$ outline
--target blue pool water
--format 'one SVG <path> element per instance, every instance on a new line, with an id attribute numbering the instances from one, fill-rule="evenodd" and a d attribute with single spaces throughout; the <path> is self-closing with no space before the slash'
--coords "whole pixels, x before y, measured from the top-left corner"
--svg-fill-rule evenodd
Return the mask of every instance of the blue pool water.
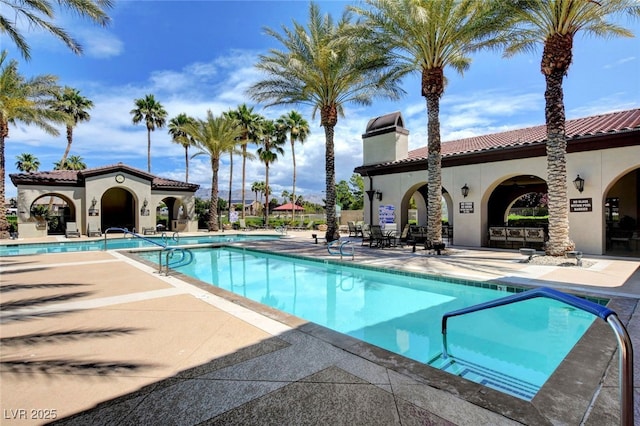
<path id="1" fill-rule="evenodd" d="M 105 246 L 103 238 L 98 240 L 64 241 L 45 243 L 12 244 L 0 245 L 0 256 L 30 255 L 39 254 L 68 252 L 87 251 L 96 251 L 103 250 Z M 230 242 L 279 238 L 278 236 L 262 235 L 246 235 L 230 234 L 224 235 L 184 236 L 180 236 L 179 241 L 180 245 L 200 244 Z M 134 248 L 155 247 L 155 245 L 139 238 L 117 238 L 109 237 L 106 246 L 108 250 Z M 144 238 L 161 244 L 175 245 L 179 243 L 169 238 L 146 236 Z"/>
<path id="2" fill-rule="evenodd" d="M 594 316 L 554 300 L 540 298 L 448 319 L 448 352 L 452 357 L 445 360 L 440 357 L 442 350 L 441 317 L 447 312 L 506 296 L 508 292 L 482 287 L 482 283 L 432 279 L 421 276 L 353 267 L 234 248 L 194 249 L 194 261 L 189 265 L 177 268 L 180 272 L 251 299 L 413 359 L 527 400 L 531 399 L 594 321 Z M 158 255 L 142 254 L 147 260 L 156 261 Z"/>

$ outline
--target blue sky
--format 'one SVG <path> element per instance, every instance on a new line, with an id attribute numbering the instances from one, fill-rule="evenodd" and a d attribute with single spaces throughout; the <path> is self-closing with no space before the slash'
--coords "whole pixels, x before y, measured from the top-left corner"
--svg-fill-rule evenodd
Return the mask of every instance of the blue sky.
<path id="1" fill-rule="evenodd" d="M 32 49 L 32 60 L 25 63 L 5 35 L 0 35 L 0 49 L 8 49 L 10 58 L 19 60 L 21 73 L 28 77 L 40 74 L 53 74 L 59 76 L 59 84 L 74 87 L 94 102 L 90 120 L 75 127 L 71 155 L 81 155 L 89 168 L 122 162 L 145 171 L 147 167 L 145 125 L 132 125 L 130 110 L 134 108 L 134 100 L 151 93 L 165 106 L 169 119 L 183 112 L 202 119 L 209 108 L 216 115 L 245 103 L 268 118 L 274 119 L 294 108 L 300 111 L 311 124 L 311 133 L 306 143 L 296 147 L 297 175 L 297 193 L 311 200 L 319 198 L 324 187 L 324 132 L 307 107 L 272 107 L 265 110 L 247 97 L 244 90 L 260 77 L 254 66 L 259 55 L 279 46 L 274 39 L 264 34 L 264 26 L 279 30 L 282 25 L 291 26 L 292 20 L 306 24 L 309 3 L 305 1 L 180 1 L 137 0 L 119 1 L 110 12 L 112 26 L 100 28 L 70 15 L 59 14 L 57 23 L 67 29 L 84 46 L 85 54 L 78 57 L 52 36 L 34 32 L 25 32 Z M 470 69 L 462 77 L 447 68 L 448 87 L 441 101 L 441 133 L 443 141 L 544 124 L 544 79 L 539 71 L 540 51 L 504 60 L 498 51 L 476 54 Z M 567 118 L 573 118 L 640 107 L 640 42 L 639 38 L 606 40 L 578 36 L 574 44 L 574 60 L 564 85 Z M 405 96 L 399 101 L 378 100 L 368 107 L 348 105 L 335 130 L 336 180 L 348 180 L 362 160 L 362 136 L 369 118 L 400 110 L 410 133 L 410 150 L 426 145 L 426 105 L 420 94 L 419 77 L 415 75 L 404 79 Z M 10 137 L 6 141 L 6 173 L 16 173 L 16 156 L 29 152 L 40 159 L 40 170 L 50 170 L 63 154 L 66 144 L 64 128 L 58 137 L 49 136 L 36 128 L 21 125 L 10 127 Z M 172 143 L 165 127 L 152 133 L 152 174 L 184 181 L 184 148 Z M 292 187 L 292 163 L 289 149 L 270 169 L 270 184 L 276 196 Z M 210 164 L 205 156 L 190 159 L 189 181 L 209 188 L 211 177 Z M 264 166 L 256 160 L 247 166 L 247 188 L 255 181 L 264 181 Z M 320 9 L 338 18 L 348 1 L 319 1 Z M 229 162 L 225 157 L 220 172 L 220 191 L 228 192 Z M 236 157 L 233 169 L 233 189 L 238 192 L 241 182 L 241 163 Z M 6 198 L 16 196 L 16 189 L 7 177 Z M 639 37 L 640 23 L 623 21 Z"/>

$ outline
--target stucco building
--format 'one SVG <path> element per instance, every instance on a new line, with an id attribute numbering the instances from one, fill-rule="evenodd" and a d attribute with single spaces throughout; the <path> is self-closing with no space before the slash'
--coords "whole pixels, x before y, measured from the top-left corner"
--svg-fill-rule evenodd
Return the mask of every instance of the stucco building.
<path id="1" fill-rule="evenodd" d="M 33 207 L 52 197 L 63 202 L 58 216 L 61 223 L 75 222 L 81 233 L 86 235 L 88 228 L 104 231 L 112 226 L 142 232 L 146 230 L 155 230 L 158 223 L 160 210 L 167 215 L 165 227 L 170 231 L 196 231 L 198 226 L 195 210 L 195 193 L 199 187 L 198 185 L 162 178 L 118 162 L 118 164 L 77 171 L 62 170 L 28 173 L 11 174 L 10 179 L 17 188 L 17 202 L 18 230 L 20 237 L 31 237 L 46 236 L 50 231 L 45 222 L 33 214 Z M 166 210 L 159 208 L 166 205 Z"/>
<path id="2" fill-rule="evenodd" d="M 640 109 L 635 109 L 566 121 L 567 149 L 566 164 L 569 207 L 570 236 L 577 249 L 590 254 L 618 254 L 640 256 L 639 222 L 640 212 Z M 527 128 L 442 143 L 442 188 L 448 223 L 453 227 L 453 241 L 455 245 L 475 247 L 489 246 L 504 238 L 505 246 L 518 247 L 523 245 L 525 235 L 516 232 L 510 241 L 506 223 L 510 208 L 519 197 L 530 192 L 543 193 L 547 192 L 546 125 Z M 365 221 L 376 224 L 381 221 L 394 221 L 400 231 L 409 222 L 410 202 L 412 197 L 417 207 L 417 223 L 426 226 L 427 210 L 427 147 L 408 151 L 409 130 L 405 128 L 401 113 L 396 112 L 370 120 L 363 136 L 363 164 L 354 170 L 364 177 L 369 197 L 365 197 Z M 575 185 L 582 180 L 581 190 Z"/>

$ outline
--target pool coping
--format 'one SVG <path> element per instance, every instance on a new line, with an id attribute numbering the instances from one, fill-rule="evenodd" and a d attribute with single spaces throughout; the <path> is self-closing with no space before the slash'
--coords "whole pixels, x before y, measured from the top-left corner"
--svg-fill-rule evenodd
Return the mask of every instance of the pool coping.
<path id="1" fill-rule="evenodd" d="M 173 270 L 170 275 L 198 288 L 281 323 L 357 356 L 409 377 L 433 388 L 441 390 L 509 419 L 525 424 L 580 424 L 591 411 L 598 412 L 593 407 L 609 371 L 615 371 L 617 342 L 608 325 L 596 319 L 586 332 L 531 401 L 526 401 L 443 371 L 301 318 L 272 308 L 221 288 L 213 286 Z M 379 270 L 383 268 L 330 259 L 320 260 L 306 256 L 270 252 L 252 247 L 243 247 L 242 241 L 231 244 L 217 243 L 197 247 L 220 247 L 227 246 L 279 256 Z M 619 312 L 621 322 L 627 325 L 639 300 L 614 296 L 609 298 L 608 307 Z M 137 249 L 121 249 L 120 253 L 138 262 L 157 269 L 157 265 L 136 256 Z M 503 278 L 487 284 L 493 286 L 506 285 L 521 289 L 526 286 L 520 282 L 513 284 Z M 601 294 L 570 290 L 566 292 L 589 296 L 595 299 L 603 299 Z M 395 268 L 391 268 L 396 272 L 413 276 L 435 276 Z M 437 279 L 449 278 L 451 282 L 478 281 L 436 275 Z"/>

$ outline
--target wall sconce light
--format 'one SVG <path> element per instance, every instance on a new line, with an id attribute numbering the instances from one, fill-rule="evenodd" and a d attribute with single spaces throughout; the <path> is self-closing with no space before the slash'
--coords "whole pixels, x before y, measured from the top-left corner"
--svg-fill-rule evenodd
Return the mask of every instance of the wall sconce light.
<path id="1" fill-rule="evenodd" d="M 148 202 L 146 198 L 145 198 L 143 202 L 143 206 L 146 210 L 147 205 L 148 207 Z"/>
<path id="2" fill-rule="evenodd" d="M 468 196 L 469 192 L 469 188 L 467 184 L 465 182 L 465 184 L 461 189 L 461 193 L 465 199 Z"/>
<path id="3" fill-rule="evenodd" d="M 585 180 L 578 175 L 580 174 L 578 174 L 576 179 L 573 181 L 574 185 L 579 192 L 582 193 L 584 189 L 584 184 Z"/>
<path id="4" fill-rule="evenodd" d="M 382 193 L 380 191 L 376 191 L 375 194 L 376 198 L 378 201 L 382 201 Z"/>
<path id="5" fill-rule="evenodd" d="M 95 207 L 97 203 L 97 201 L 95 197 L 94 196 L 91 202 L 91 207 L 94 208 L 95 208 Z"/>

